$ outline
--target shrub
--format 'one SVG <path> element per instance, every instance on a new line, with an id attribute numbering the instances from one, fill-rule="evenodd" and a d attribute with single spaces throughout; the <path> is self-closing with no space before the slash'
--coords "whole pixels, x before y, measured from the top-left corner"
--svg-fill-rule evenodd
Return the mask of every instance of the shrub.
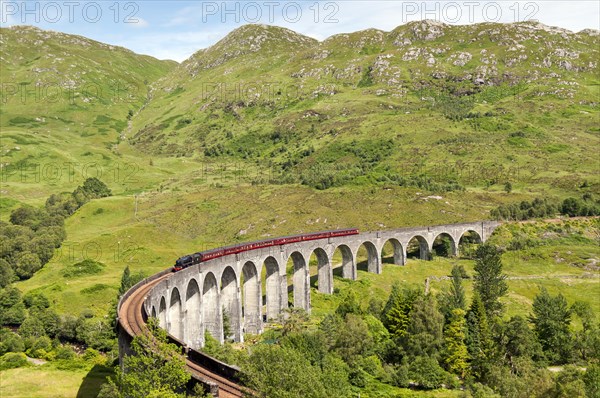
<path id="1" fill-rule="evenodd" d="M 21 299 L 21 292 L 16 288 L 8 286 L 7 288 L 0 290 L 0 323 L 3 325 L 20 325 L 25 319 L 25 306 Z"/>
<path id="2" fill-rule="evenodd" d="M 425 389 L 433 389 L 442 387 L 451 377 L 448 373 L 441 368 L 437 360 L 433 358 L 420 356 L 416 358 L 409 366 L 409 377 L 422 388 Z"/>
<path id="3" fill-rule="evenodd" d="M 0 355 L 3 355 L 8 352 L 20 352 L 24 351 L 24 346 L 23 339 L 17 334 L 12 332 L 8 329 L 2 328 L 0 332 Z"/>
<path id="4" fill-rule="evenodd" d="M 23 302 L 27 308 L 37 307 L 38 308 L 47 308 L 51 305 L 48 299 L 43 293 L 29 292 L 23 296 Z"/>
<path id="5" fill-rule="evenodd" d="M 67 278 L 76 277 L 87 275 L 94 275 L 102 272 L 105 266 L 103 263 L 95 261 L 91 259 L 86 259 L 82 261 L 74 264 L 69 267 L 63 271 L 63 276 Z"/>
<path id="6" fill-rule="evenodd" d="M 84 183 L 82 187 L 83 191 L 91 198 L 99 198 L 111 196 L 112 194 L 111 190 L 104 183 L 98 179 L 94 177 L 90 178 L 87 178 Z"/>
<path id="7" fill-rule="evenodd" d="M 409 369 L 408 365 L 402 365 L 397 368 L 397 369 L 395 373 L 392 377 L 392 384 L 395 386 L 404 388 L 409 387 L 410 382 L 409 375 Z"/>
<path id="8" fill-rule="evenodd" d="M 23 337 L 32 337 L 36 338 L 41 337 L 46 335 L 44 324 L 40 319 L 34 316 L 30 316 L 23 322 L 19 329 L 19 334 Z"/>
<path id="9" fill-rule="evenodd" d="M 52 342 L 49 337 L 43 336 L 34 340 L 32 346 L 26 350 L 27 355 L 34 358 L 47 358 L 48 354 L 52 349 Z"/>
<path id="10" fill-rule="evenodd" d="M 30 365 L 29 364 L 26 357 L 24 353 L 14 353 L 10 352 L 0 357 L 0 371 L 15 368 L 22 367 Z"/>
<path id="11" fill-rule="evenodd" d="M 56 350 L 56 359 L 69 360 L 73 359 L 77 356 L 76 355 L 74 351 L 70 346 L 62 345 L 63 346 L 59 346 Z"/>
<path id="12" fill-rule="evenodd" d="M 83 359 L 88 362 L 95 364 L 101 365 L 105 363 L 106 359 L 99 351 L 92 348 L 87 348 L 84 353 L 83 355 Z"/>

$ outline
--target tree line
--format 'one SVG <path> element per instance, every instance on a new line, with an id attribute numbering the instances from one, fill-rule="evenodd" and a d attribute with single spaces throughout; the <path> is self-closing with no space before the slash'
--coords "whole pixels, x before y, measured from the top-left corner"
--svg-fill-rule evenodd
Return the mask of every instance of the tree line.
<path id="1" fill-rule="evenodd" d="M 110 365 L 118 358 L 118 351 L 116 331 L 116 307 L 119 297 L 131 287 L 146 276 L 141 272 L 132 274 L 127 266 L 123 273 L 118 293 L 113 300 L 108 316 L 99 318 L 90 309 L 85 309 L 77 316 L 67 314 L 59 315 L 51 306 L 50 300 L 42 292 L 32 291 L 23 295 L 19 289 L 11 285 L 0 290 L 0 361 L 0 369 L 24 366 L 25 356 L 51 361 L 60 360 L 74 360 L 78 358 L 73 347 L 82 345 L 85 349 L 84 360 L 94 358 Z"/>
<path id="2" fill-rule="evenodd" d="M 570 217 L 583 216 L 596 216 L 600 215 L 600 200 L 594 200 L 592 194 L 586 193 L 581 198 L 569 197 L 558 203 L 544 199 L 536 198 L 532 201 L 521 201 L 520 203 L 504 204 L 496 208 L 491 210 L 490 215 L 494 220 L 519 221 L 537 218 L 551 218 L 556 216 L 557 214 Z"/>
<path id="3" fill-rule="evenodd" d="M 64 221 L 80 207 L 91 199 L 104 197 L 112 195 L 110 189 L 101 181 L 95 177 L 86 179 L 83 184 L 70 193 L 52 194 L 46 201 L 44 207 L 22 206 L 12 211 L 9 218 L 10 223 L 0 221 L 0 239 L 2 243 L 0 250 L 0 287 L 7 287 L 12 281 L 28 279 L 51 259 L 56 249 L 60 247 L 66 236 Z"/>

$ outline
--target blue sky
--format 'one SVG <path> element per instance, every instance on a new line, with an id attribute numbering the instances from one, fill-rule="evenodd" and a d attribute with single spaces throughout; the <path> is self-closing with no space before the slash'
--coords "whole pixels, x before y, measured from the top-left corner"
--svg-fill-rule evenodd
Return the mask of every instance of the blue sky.
<path id="1" fill-rule="evenodd" d="M 286 27 L 300 33 L 322 40 L 334 34 L 351 32 L 369 28 L 376 28 L 388 31 L 411 20 L 433 19 L 452 24 L 465 24 L 483 22 L 511 22 L 535 19 L 545 24 L 577 31 L 587 28 L 600 29 L 600 1 L 520 1 L 512 0 L 490 1 L 366 1 L 343 0 L 337 1 L 279 1 L 275 0 L 255 1 L 166 1 L 154 0 L 132 1 L 101 0 L 91 1 L 19 1 L 0 0 L 0 25 L 5 26 L 24 24 L 52 30 L 81 35 L 103 42 L 126 47 L 138 53 L 147 54 L 162 59 L 184 60 L 196 51 L 210 46 L 237 27 L 247 23 L 262 23 Z"/>

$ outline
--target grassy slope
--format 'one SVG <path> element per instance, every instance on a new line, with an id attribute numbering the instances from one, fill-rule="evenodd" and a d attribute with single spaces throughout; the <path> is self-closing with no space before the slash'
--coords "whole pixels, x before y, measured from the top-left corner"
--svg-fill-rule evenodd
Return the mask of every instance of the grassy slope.
<path id="1" fill-rule="evenodd" d="M 122 131 L 127 127 L 127 112 L 139 109 L 146 101 L 148 85 L 174 67 L 175 63 L 136 54 L 126 49 L 101 43 L 82 37 L 28 27 L 0 28 L 0 38 L 4 56 L 0 60 L 0 78 L 3 84 L 2 98 L 3 104 L 0 113 L 0 160 L 2 164 L 2 198 L 28 202 L 42 201 L 51 193 L 72 189 L 86 176 L 94 176 L 100 171 L 99 177 L 112 182 L 110 186 L 118 191 L 125 189 L 125 176 L 134 170 L 137 158 L 122 154 L 117 148 Z M 115 173 L 120 168 L 121 174 Z"/>
<path id="2" fill-rule="evenodd" d="M 276 27 L 248 26 L 238 29 L 210 49 L 202 50 L 153 85 L 152 99 L 134 120 L 128 137 L 137 147 L 155 155 L 163 154 L 200 158 L 216 149 L 225 161 L 233 159 L 274 166 L 277 171 L 292 161 L 292 170 L 299 173 L 318 162 L 341 173 L 365 165 L 354 149 L 363 149 L 363 158 L 376 151 L 385 155 L 372 163 L 371 168 L 350 179 L 355 184 L 371 184 L 381 176 L 395 173 L 406 176 L 420 172 L 441 180 L 457 179 L 464 185 L 479 187 L 496 176 L 498 167 L 518 169 L 518 174 L 497 177 L 497 184 L 510 179 L 517 190 L 529 193 L 550 189 L 563 195 L 588 179 L 598 192 L 596 174 L 598 163 L 589 149 L 598 143 L 598 108 L 597 49 L 598 36 L 549 31 L 539 24 L 523 23 L 508 25 L 482 24 L 465 27 L 427 26 L 415 21 L 388 33 L 373 30 L 331 37 L 320 44 Z M 444 116 L 455 113 L 465 116 L 469 112 L 480 116 L 453 121 Z M 392 151 L 383 152 L 375 141 L 392 140 Z M 462 53 L 473 57 L 463 65 L 455 64 Z M 438 29 L 439 35 L 427 38 L 426 29 Z M 241 53 L 235 58 L 229 58 L 224 48 Z M 453 92 L 449 103 L 440 97 L 446 92 Z M 254 38 L 258 44 L 250 50 L 246 42 Z M 462 168 L 462 176 L 450 169 L 457 165 Z M 484 86 L 473 83 L 476 77 L 485 80 Z M 470 103 L 459 112 L 461 100 Z"/>
<path id="3" fill-rule="evenodd" d="M 194 79 L 177 71 L 156 84 L 153 101 L 134 118 L 131 130 L 127 129 L 127 112 L 143 106 L 146 92 L 131 103 L 84 101 L 80 92 L 73 106 L 64 102 L 22 106 L 11 98 L 1 112 L 0 161 L 14 165 L 21 161 L 21 168 L 3 173 L 0 218 L 7 219 L 11 209 L 21 202 L 39 205 L 52 193 L 69 190 L 82 183 L 86 165 L 98 164 L 104 173 L 100 176 L 117 196 L 89 202 L 67 221 L 68 240 L 50 263 L 30 280 L 16 284 L 22 291 L 44 290 L 59 312 L 78 314 L 88 307 L 102 317 L 116 292 L 121 272 L 126 265 L 149 274 L 167 267 L 178 255 L 235 241 L 348 226 L 369 230 L 485 219 L 491 207 L 542 195 L 559 196 L 582 195 L 581 182 L 588 179 L 591 191 L 598 193 L 597 177 L 598 163 L 589 149 L 597 145 L 598 107 L 585 102 L 597 96 L 598 82 L 589 71 L 568 73 L 554 66 L 543 73 L 559 72 L 562 76 L 532 85 L 523 100 L 506 97 L 478 102 L 472 109 L 483 113 L 491 110 L 494 116 L 453 123 L 411 91 L 407 96 L 376 95 L 378 89 L 392 90 L 383 77 L 375 76 L 373 86 L 357 88 L 362 72 L 335 79 L 325 74 L 320 80 L 301 78 L 310 95 L 319 85 L 334 84 L 340 93 L 258 106 L 227 107 L 215 100 L 206 111 L 198 111 L 196 98 L 203 92 L 200 83 L 208 76 L 223 76 L 218 82 L 256 81 L 256 55 L 224 63 Z M 271 44 L 275 55 L 262 59 L 261 68 L 269 68 L 266 81 L 298 82 L 289 76 L 307 62 L 316 70 L 333 62 L 344 70 L 352 59 L 357 66 L 372 64 L 377 55 L 393 52 L 403 84 L 414 83 L 407 68 L 430 73 L 422 60 L 400 61 L 406 49 L 394 47 L 394 37 L 406 28 L 400 28 L 383 41 L 383 52 L 371 48 L 380 35 L 369 31 L 366 43 L 359 34 L 335 37 L 319 45 L 318 51 L 334 51 L 328 59 L 315 58 L 314 42 L 291 38 L 301 50 L 290 60 L 282 51 L 287 42 Z M 393 139 L 393 151 L 349 186 L 320 191 L 297 185 L 251 185 L 251 181 L 269 181 L 268 165 L 299 158 L 299 152 L 314 146 L 315 152 L 300 160 L 297 173 L 317 162 L 355 167 L 361 157 L 347 152 L 354 138 L 368 152 L 379 148 L 368 140 Z M 408 176 L 420 167 L 431 175 L 456 163 L 520 166 L 519 176 L 513 179 L 514 193 L 502 193 L 502 180 L 487 189 L 483 183 L 491 177 L 476 167 L 475 180 L 462 177 L 467 192 L 442 194 L 442 199 L 429 198 L 426 190 L 374 183 L 374 178 L 386 167 Z M 47 52 L 56 55 L 78 53 L 59 67 L 77 61 L 77 70 L 105 70 L 89 80 L 107 86 L 110 79 L 152 82 L 167 73 L 172 65 L 92 44 L 95 51 L 111 54 L 113 65 L 85 64 L 86 47 L 78 50 L 77 38 L 61 35 Z M 521 253 L 518 262 L 505 256 L 505 266 L 509 275 L 579 275 L 584 271 L 569 265 L 600 257 L 596 243 L 569 242 Z M 385 266 L 383 277 L 360 272 L 358 282 L 335 280 L 335 288 L 357 287 L 365 294 L 386 294 L 393 279 L 421 285 L 426 277 L 447 274 L 455 261 L 472 270 L 471 261 L 437 259 L 433 262 L 410 261 L 406 267 Z M 599 292 L 597 273 L 590 279 L 544 279 L 511 281 L 507 313 L 524 313 L 541 283 L 552 292 L 562 291 L 569 300 L 588 299 Z M 39 56 L 27 42 L 9 53 L 23 52 L 26 63 L 7 65 L 2 58 L 2 77 L 29 83 L 52 72 L 32 72 L 32 68 L 50 69 L 54 61 Z M 541 41 L 580 50 L 596 38 L 573 37 L 567 42 L 541 31 L 537 42 L 526 43 L 529 56 L 546 57 L 543 53 L 534 56 Z M 106 264 L 100 274 L 65 279 L 62 271 L 87 256 Z M 575 98 L 537 94 L 559 85 L 558 80 L 577 80 Z M 313 294 L 314 314 L 322 314 L 334 307 L 339 297 Z M 60 177 L 35 179 L 35 166 L 54 163 L 63 168 Z M 169 136 L 153 142 L 148 138 L 159 135 L 147 131 L 128 142 L 121 135 L 131 138 L 146 124 L 169 123 L 159 131 Z M 216 159 L 204 159 L 202 149 L 218 142 L 235 153 Z M 474 35 L 451 30 L 447 35 L 425 43 L 416 39 L 414 47 L 438 48 L 453 35 Z M 25 40 L 34 40 L 49 33 L 34 31 L 20 35 Z M 22 378 L 38 379 L 38 368 L 23 370 Z M 464 73 L 444 60 L 444 67 L 454 74 Z M 65 162 L 79 163 L 69 177 Z M 473 45 L 463 43 L 448 51 L 447 55 Z M 498 39 L 475 46 L 500 47 Z M 199 149 L 178 157 L 183 146 Z M 237 148 L 253 149 L 243 160 Z M 205 55 L 200 60 L 218 60 L 221 54 Z M 580 63 L 598 54 L 582 52 Z M 553 252 L 558 250 L 565 262 L 556 263 Z M 446 282 L 432 282 L 432 290 L 439 290 Z M 270 135 L 276 128 L 284 133 L 279 139 Z M 181 67 L 194 69 L 194 57 Z M 1 30 L 3 44 L 12 32 Z M 3 393 L 14 388 L 7 385 L 3 374 Z M 524 137 L 510 137 L 515 131 L 524 131 Z M 470 49 L 476 61 L 481 52 Z M 226 139 L 226 131 L 233 131 L 233 139 Z M 516 72 L 531 69 L 525 63 Z M 134 193 L 139 195 L 136 215 Z M 190 125 L 178 119 L 192 119 Z M 598 302 L 592 303 L 599 314 Z"/>
<path id="4" fill-rule="evenodd" d="M 214 247 L 236 241 L 244 241 L 286 234 L 352 226 L 365 230 L 413 225 L 424 225 L 482 218 L 477 206 L 464 207 L 452 195 L 441 200 L 421 201 L 398 190 L 377 190 L 372 193 L 343 189 L 320 192 L 306 188 L 245 186 L 237 188 L 235 197 L 228 189 L 203 190 L 192 193 L 164 193 L 148 194 L 139 198 L 136 218 L 134 200 L 129 197 L 114 197 L 91 201 L 67 221 L 68 238 L 53 260 L 29 280 L 17 284 L 23 290 L 41 289 L 50 297 L 59 311 L 76 314 L 88 307 L 103 316 L 116 292 L 122 270 L 126 266 L 151 274 L 169 266 L 179 256 L 192 251 Z M 551 291 L 562 290 L 568 298 L 590 300 L 600 314 L 600 306 L 581 290 L 580 285 L 598 289 L 598 276 L 586 279 L 551 279 L 558 276 L 580 276 L 590 272 L 576 266 L 600 256 L 600 252 L 592 237 L 599 232 L 597 222 L 590 222 L 580 227 L 589 230 L 585 239 L 573 238 L 550 242 L 548 246 L 504 254 L 505 269 L 510 276 L 540 275 L 542 279 L 510 281 L 512 292 L 508 297 L 509 314 L 529 310 L 521 304 L 530 303 L 540 284 L 547 284 Z M 361 272 L 359 279 L 370 280 L 374 287 L 373 295 L 389 291 L 392 281 L 422 284 L 427 276 L 446 276 L 453 264 L 459 262 L 472 271 L 473 261 L 438 258 L 432 262 L 410 260 L 406 267 L 385 266 L 383 277 Z M 88 256 L 107 265 L 100 274 L 66 277 L 62 274 L 66 268 Z M 336 281 L 335 287 L 357 283 L 361 282 Z M 434 291 L 446 282 L 431 282 Z M 336 302 L 337 298 L 323 298 L 327 302 Z M 314 313 L 319 314 L 321 310 L 317 304 Z M 297 203 L 303 203 L 304 209 L 298 208 Z M 331 310 L 327 305 L 322 311 Z"/>

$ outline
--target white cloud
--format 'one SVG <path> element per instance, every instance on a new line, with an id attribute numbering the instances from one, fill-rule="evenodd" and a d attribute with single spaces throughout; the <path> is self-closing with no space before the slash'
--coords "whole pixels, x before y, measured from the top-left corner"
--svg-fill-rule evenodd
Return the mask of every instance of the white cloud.
<path id="1" fill-rule="evenodd" d="M 150 26 L 149 22 L 144 19 L 139 17 L 134 17 L 131 22 L 126 23 L 127 25 L 128 26 L 136 28 L 145 28 L 149 26 Z"/>

